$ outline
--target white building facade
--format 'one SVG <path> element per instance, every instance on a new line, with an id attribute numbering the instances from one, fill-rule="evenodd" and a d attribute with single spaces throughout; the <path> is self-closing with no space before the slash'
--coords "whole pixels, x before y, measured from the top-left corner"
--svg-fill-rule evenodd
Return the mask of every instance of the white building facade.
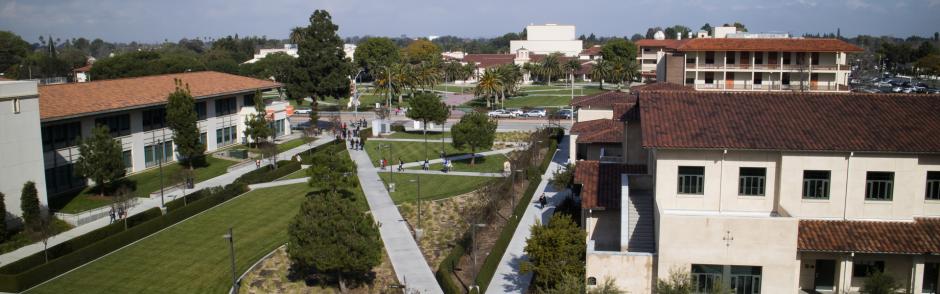
<path id="1" fill-rule="evenodd" d="M 526 49 L 534 54 L 540 54 L 545 55 L 555 53 L 561 53 L 568 57 L 578 57 L 583 49 L 582 41 L 577 39 L 576 34 L 575 25 L 570 25 L 547 24 L 543 25 L 530 25 L 526 27 L 526 32 L 527 36 L 526 40 L 511 40 L 509 51 L 516 52 L 522 48 Z"/>
<path id="2" fill-rule="evenodd" d="M 12 218 L 4 218 L 9 222 L 22 214 L 20 201 L 22 189 L 25 183 L 31 182 L 35 184 L 41 205 L 45 206 L 48 202 L 45 179 L 43 173 L 43 159 L 41 150 L 40 125 L 40 111 L 37 85 L 37 81 L 0 81 L 0 193 L 4 194 L 4 205 Z"/>

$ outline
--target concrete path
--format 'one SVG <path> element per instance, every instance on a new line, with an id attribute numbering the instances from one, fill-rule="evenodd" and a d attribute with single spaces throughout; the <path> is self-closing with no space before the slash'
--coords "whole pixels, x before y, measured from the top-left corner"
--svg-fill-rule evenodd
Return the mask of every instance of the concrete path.
<path id="1" fill-rule="evenodd" d="M 549 186 L 549 181 L 557 169 L 561 168 L 568 158 L 568 136 L 565 136 L 554 156 L 550 165 L 544 174 L 532 198 L 533 203 L 530 203 L 522 216 L 510 242 L 498 265 L 494 275 L 487 288 L 486 293 L 524 293 L 529 287 L 532 277 L 532 273 L 522 274 L 519 266 L 528 259 L 524 251 L 526 241 L 531 235 L 531 227 L 537 223 L 547 224 L 554 210 L 555 206 L 561 202 L 569 192 L 568 191 L 558 192 Z M 543 208 L 537 204 L 537 199 L 544 192 L 549 203 Z"/>
<path id="2" fill-rule="evenodd" d="M 416 142 L 425 143 L 424 139 L 418 139 L 396 138 L 370 138 L 367 140 L 374 141 L 383 141 L 406 142 Z M 435 139 L 429 138 L 427 142 L 430 144 L 436 143 L 440 143 L 441 141 L 440 137 Z M 452 138 L 445 138 L 443 142 L 448 143 L 452 142 Z"/>
<path id="3" fill-rule="evenodd" d="M 495 150 L 473 154 L 478 158 L 499 154 L 507 154 L 511 152 L 517 150 L 514 148 L 507 148 L 503 149 Z M 446 158 L 452 161 L 468 159 L 475 156 L 468 154 L 461 155 L 448 157 Z M 410 162 L 403 164 L 404 168 L 416 167 L 420 167 L 424 162 Z M 443 159 L 438 158 L 436 159 L 429 160 L 429 164 L 443 163 Z M 392 167 L 397 167 L 396 165 Z"/>
<path id="4" fill-rule="evenodd" d="M 350 150 L 350 156 L 357 166 L 357 174 L 364 193 L 373 216 L 378 225 L 385 248 L 400 283 L 407 287 L 406 294 L 416 290 L 420 293 L 443 293 L 434 276 L 430 267 L 426 261 L 403 218 L 395 205 L 382 181 L 376 173 L 376 169 L 365 151 Z"/>
<path id="5" fill-rule="evenodd" d="M 425 171 L 421 170 L 407 169 L 400 172 L 396 170 L 395 173 L 416 174 L 429 174 L 440 175 L 463 176 L 488 177 L 505 177 L 505 175 L 501 173 L 495 173 L 473 172 L 466 172 L 456 171 L 444 172 L 435 170 Z"/>
<path id="6" fill-rule="evenodd" d="M 50 238 L 48 244 L 48 248 L 110 224 L 110 218 L 106 215 L 103 217 L 76 227 L 68 231 L 61 233 Z M 203 188 L 218 186 L 223 186 L 229 184 L 242 175 L 257 168 L 253 165 L 246 165 L 246 166 L 233 170 L 227 173 L 196 184 L 194 189 L 189 189 L 185 190 L 187 195 Z M 36 253 L 41 252 L 44 248 L 42 242 L 38 242 L 33 244 L 22 247 L 10 252 L 0 255 L 0 266 L 8 264 Z M 307 150 L 327 143 L 333 140 L 333 136 L 327 136 L 314 141 L 313 145 L 305 144 L 278 154 L 278 160 L 287 160 L 300 153 Z M 158 196 L 154 198 L 139 198 L 139 203 L 128 211 L 128 217 L 155 207 L 161 207 L 161 200 Z M 179 190 L 164 193 L 164 201 L 168 202 L 177 198 L 183 195 L 183 191 Z"/>

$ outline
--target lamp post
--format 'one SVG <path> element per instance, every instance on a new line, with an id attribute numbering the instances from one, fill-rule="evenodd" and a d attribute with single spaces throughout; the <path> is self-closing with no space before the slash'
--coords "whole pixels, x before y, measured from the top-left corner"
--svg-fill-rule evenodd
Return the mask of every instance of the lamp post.
<path id="1" fill-rule="evenodd" d="M 235 255 L 234 246 L 233 233 L 233 229 L 230 227 L 227 234 L 223 235 L 222 237 L 228 240 L 230 245 L 231 268 L 232 272 L 232 283 L 233 293 L 238 293 L 238 277 L 236 271 Z"/>
<path id="2" fill-rule="evenodd" d="M 161 207 L 165 207 L 164 192 L 165 188 L 164 181 L 164 177 L 162 165 L 163 165 L 163 159 L 166 153 L 165 146 L 165 127 L 161 131 L 161 140 L 158 142 L 155 136 L 155 132 L 151 132 L 152 136 L 153 146 L 153 155 L 157 156 L 160 181 L 160 187 Z M 161 150 L 160 155 L 156 154 L 156 148 L 159 144 Z"/>
<path id="3" fill-rule="evenodd" d="M 355 101 L 352 101 L 354 97 L 351 97 L 351 101 L 354 106 L 355 106 L 354 111 L 354 117 L 358 118 L 358 108 L 359 102 L 358 98 L 359 94 L 358 95 L 359 91 L 358 83 L 360 75 L 365 72 L 364 70 L 360 69 L 358 73 L 356 75 L 353 80 L 355 91 L 352 96 L 355 96 Z"/>
<path id="4" fill-rule="evenodd" d="M 420 181 L 420 172 L 416 176 L 416 180 L 411 180 L 411 182 L 416 182 L 417 186 L 417 221 L 415 237 L 419 240 L 421 238 L 423 231 L 421 228 L 422 215 L 421 210 L 421 193 L 420 195 L 421 190 Z"/>
<path id="5" fill-rule="evenodd" d="M 479 292 L 479 288 L 477 284 L 478 269 L 477 264 L 476 251 L 475 238 L 476 228 L 478 227 L 483 228 L 481 227 L 486 227 L 486 224 L 479 223 L 475 223 L 471 225 L 471 250 L 473 270 L 473 280 L 470 289 L 477 289 Z"/>

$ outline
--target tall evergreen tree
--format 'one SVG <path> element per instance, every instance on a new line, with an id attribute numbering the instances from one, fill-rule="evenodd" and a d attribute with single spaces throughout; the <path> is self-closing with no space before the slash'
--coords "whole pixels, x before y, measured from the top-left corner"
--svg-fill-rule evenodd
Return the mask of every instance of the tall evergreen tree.
<path id="1" fill-rule="evenodd" d="M 119 142 L 113 139 L 110 135 L 108 128 L 104 126 L 98 126 L 93 129 L 91 137 L 83 139 L 79 146 L 79 152 L 80 156 L 75 165 L 75 170 L 76 174 L 83 177 L 92 179 L 95 183 L 100 195 L 104 196 L 107 185 L 115 180 L 124 174 L 125 170 L 122 153 L 122 148 Z"/>
<path id="2" fill-rule="evenodd" d="M 168 102 L 166 114 L 166 119 L 168 127 L 173 131 L 173 141 L 177 147 L 177 151 L 181 156 L 184 163 L 192 170 L 195 162 L 202 159 L 207 147 L 200 140 L 200 132 L 197 125 L 197 117 L 194 99 L 190 93 L 188 85 L 183 85 L 181 80 L 175 79 L 176 87 L 175 91 L 168 96 Z"/>
<path id="3" fill-rule="evenodd" d="M 21 195 L 21 203 L 22 217 L 27 228 L 32 229 L 40 225 L 41 219 L 40 203 L 38 197 L 38 192 L 33 181 L 29 181 L 24 184 Z"/>
<path id="4" fill-rule="evenodd" d="M 298 45 L 298 56 L 295 69 L 292 74 L 291 80 L 287 87 L 289 96 L 293 99 L 314 98 L 312 108 L 315 113 L 317 110 L 317 101 L 329 97 L 339 98 L 349 95 L 350 89 L 349 76 L 353 74 L 353 68 L 351 63 L 345 56 L 342 39 L 336 33 L 338 26 L 332 22 L 330 14 L 324 10 L 315 10 L 310 19 L 310 24 L 304 28 L 295 28 L 292 32 L 292 37 L 300 41 Z"/>
<path id="5" fill-rule="evenodd" d="M 455 148 L 460 149 L 467 147 L 471 147 L 471 154 L 475 155 L 475 151 L 479 149 L 488 148 L 492 147 L 495 137 L 495 131 L 497 127 L 497 123 L 485 114 L 480 112 L 470 112 L 462 117 L 460 121 L 451 128 L 453 139 L 452 144 Z M 471 165 L 475 164 L 475 157 L 471 157 Z"/>
<path id="6" fill-rule="evenodd" d="M 255 93 L 253 98 L 255 113 L 247 116 L 245 120 L 246 128 L 244 132 L 244 136 L 251 138 L 252 142 L 257 146 L 257 144 L 271 136 L 273 132 L 268 123 L 266 117 L 266 113 L 260 90 Z"/>
<path id="7" fill-rule="evenodd" d="M 449 110 L 439 98 L 436 94 L 426 93 L 422 93 L 411 99 L 411 107 L 406 114 L 411 119 L 422 121 L 423 132 L 425 141 L 425 157 L 428 158 L 427 145 L 427 126 L 428 122 L 443 123 L 449 115 Z"/>

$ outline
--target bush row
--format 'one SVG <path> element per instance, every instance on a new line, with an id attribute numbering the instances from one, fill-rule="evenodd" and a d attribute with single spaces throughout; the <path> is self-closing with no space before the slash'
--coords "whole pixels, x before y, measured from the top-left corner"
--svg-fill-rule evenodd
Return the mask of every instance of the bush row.
<path id="1" fill-rule="evenodd" d="M 444 293 L 451 294 L 459 294 L 464 293 L 464 287 L 453 279 L 455 267 L 459 262 L 461 257 L 467 252 L 464 245 L 469 237 L 465 234 L 463 238 L 459 239 L 455 247 L 451 249 L 450 253 L 441 262 L 438 268 L 435 272 L 435 276 Z"/>
<path id="2" fill-rule="evenodd" d="M 285 176 L 301 169 L 301 162 L 290 160 L 277 161 L 277 168 L 271 165 L 266 166 L 244 174 L 234 181 L 236 183 L 242 183 L 248 185 L 260 183 L 270 182 Z"/>
<path id="3" fill-rule="evenodd" d="M 201 212 L 248 191 L 247 185 L 242 184 L 232 184 L 220 189 L 213 189 L 214 193 L 171 211 L 164 215 L 154 214 L 154 209 L 159 213 L 159 208 L 152 209 L 136 215 L 134 220 L 127 222 L 137 224 L 125 230 L 121 221 L 91 232 L 50 248 L 49 262 L 45 262 L 44 252 L 40 252 L 0 268 L 0 291 L 7 292 L 20 292 L 94 260 Z M 54 247 L 64 246 L 58 251 L 53 252 Z"/>

